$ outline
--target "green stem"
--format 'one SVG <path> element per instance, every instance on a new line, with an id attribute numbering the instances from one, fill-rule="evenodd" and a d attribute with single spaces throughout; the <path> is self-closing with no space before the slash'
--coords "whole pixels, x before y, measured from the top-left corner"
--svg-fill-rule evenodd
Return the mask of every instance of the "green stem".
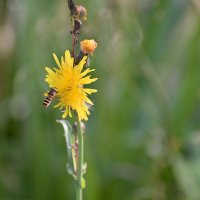
<path id="1" fill-rule="evenodd" d="M 76 198 L 77 200 L 81 200 L 83 199 L 82 196 L 82 188 L 83 172 L 83 165 L 84 149 L 83 132 L 83 131 L 81 127 L 81 122 L 78 118 L 78 115 L 77 118 L 77 123 L 78 139 L 78 157 L 77 174 L 76 191 Z"/>

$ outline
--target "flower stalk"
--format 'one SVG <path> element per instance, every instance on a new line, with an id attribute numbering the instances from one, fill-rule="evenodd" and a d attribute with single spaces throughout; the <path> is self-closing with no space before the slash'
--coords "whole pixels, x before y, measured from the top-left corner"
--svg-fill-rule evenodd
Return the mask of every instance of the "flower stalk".
<path id="1" fill-rule="evenodd" d="M 81 121 L 80 121 L 77 116 L 77 127 L 78 143 L 78 158 L 77 169 L 77 173 L 76 190 L 76 200 L 81 200 L 83 199 L 82 195 L 82 191 L 85 186 L 85 182 L 83 176 L 83 171 L 84 165 L 83 167 L 84 157 L 84 141 L 83 130 L 81 126 Z"/>
<path id="2" fill-rule="evenodd" d="M 83 198 L 83 188 L 85 188 L 85 181 L 83 177 L 83 171 L 84 165 L 83 167 L 84 151 L 84 145 L 83 130 L 81 126 L 81 121 L 77 114 L 76 116 L 77 126 L 77 131 L 76 136 L 77 134 L 77 139 L 76 144 L 78 144 L 76 148 L 76 161 L 77 171 L 75 171 L 76 175 L 76 200 L 82 200 Z M 77 61 L 75 54 L 75 49 L 77 41 L 77 36 L 79 33 L 80 28 L 82 23 L 80 19 L 78 19 L 79 17 L 79 11 L 81 11 L 80 6 L 75 5 L 74 1 L 70 1 L 68 0 L 68 6 L 70 10 L 71 15 L 72 29 L 71 33 L 72 37 L 72 53 L 71 53 L 73 60 L 74 58 L 74 65 L 78 64 L 82 59 L 81 59 L 77 62 L 75 62 L 76 59 Z"/>

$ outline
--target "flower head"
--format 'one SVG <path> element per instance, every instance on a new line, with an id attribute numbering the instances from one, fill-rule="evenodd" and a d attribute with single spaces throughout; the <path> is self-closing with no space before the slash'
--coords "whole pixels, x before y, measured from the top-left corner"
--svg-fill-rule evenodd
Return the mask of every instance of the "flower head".
<path id="1" fill-rule="evenodd" d="M 87 12 L 86 8 L 81 5 L 76 5 L 75 8 L 74 12 L 75 14 L 75 18 L 81 20 L 86 20 L 87 18 Z"/>
<path id="2" fill-rule="evenodd" d="M 80 61 L 78 65 L 74 66 L 74 60 L 71 56 L 69 51 L 65 51 L 65 57 L 61 56 L 61 64 L 55 54 L 53 55 L 57 65 L 58 65 L 58 68 L 54 68 L 54 71 L 47 67 L 45 68 L 48 74 L 46 76 L 45 81 L 49 84 L 50 88 L 54 88 L 57 92 L 58 104 L 54 107 L 60 107 L 60 109 L 64 109 L 64 112 L 62 116 L 64 118 L 68 116 L 72 117 L 71 110 L 75 110 L 78 114 L 79 120 L 87 120 L 90 113 L 88 105 L 94 105 L 88 97 L 89 94 L 97 92 L 98 91 L 94 89 L 84 88 L 84 86 L 93 82 L 97 80 L 97 78 L 91 78 L 91 76 L 87 74 L 95 69 L 90 69 L 88 68 L 83 71 L 83 68 L 87 58 L 86 56 Z"/>
<path id="3" fill-rule="evenodd" d="M 80 42 L 81 50 L 84 52 L 82 53 L 89 54 L 93 54 L 93 53 L 97 46 L 97 43 L 92 39 L 90 40 L 84 40 Z"/>

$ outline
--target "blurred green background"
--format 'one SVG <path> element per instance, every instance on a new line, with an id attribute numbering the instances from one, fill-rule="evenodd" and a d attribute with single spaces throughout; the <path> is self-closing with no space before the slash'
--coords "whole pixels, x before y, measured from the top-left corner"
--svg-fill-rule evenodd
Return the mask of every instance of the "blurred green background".
<path id="1" fill-rule="evenodd" d="M 81 0 L 76 2 L 82 4 L 88 9 L 88 20 L 82 27 L 80 39 L 93 38 L 99 43 L 90 63 L 97 69 L 92 75 L 100 79 L 91 86 L 98 89 L 98 93 L 92 96 L 95 105 L 92 109 L 92 113 L 86 126 L 86 135 L 85 140 L 86 146 L 85 159 L 88 165 L 86 177 L 87 187 L 84 193 L 84 200 L 101 200 L 105 199 L 120 200 L 200 200 L 200 0 L 91 0 L 85 1 Z M 0 200 L 56 200 L 75 199 L 75 192 L 74 181 L 66 171 L 67 155 L 63 127 L 54 121 L 61 118 L 61 113 L 51 107 L 46 110 L 42 107 L 43 93 L 48 87 L 44 80 L 45 75 L 44 66 L 55 66 L 52 55 L 53 51 L 60 57 L 66 49 L 70 49 L 71 44 L 69 12 L 65 0 L 0 0 Z"/>

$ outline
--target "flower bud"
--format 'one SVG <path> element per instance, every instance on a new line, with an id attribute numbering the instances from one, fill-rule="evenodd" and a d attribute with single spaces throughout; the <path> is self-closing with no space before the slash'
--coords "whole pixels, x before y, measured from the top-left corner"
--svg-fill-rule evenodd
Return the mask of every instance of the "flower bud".
<path id="1" fill-rule="evenodd" d="M 84 40 L 80 42 L 81 49 L 84 54 L 93 54 L 93 53 L 97 46 L 97 43 L 92 39 L 90 40 Z"/>
<path id="2" fill-rule="evenodd" d="M 76 5 L 74 9 L 74 17 L 79 20 L 86 20 L 87 18 L 87 12 L 86 8 L 80 5 Z"/>

